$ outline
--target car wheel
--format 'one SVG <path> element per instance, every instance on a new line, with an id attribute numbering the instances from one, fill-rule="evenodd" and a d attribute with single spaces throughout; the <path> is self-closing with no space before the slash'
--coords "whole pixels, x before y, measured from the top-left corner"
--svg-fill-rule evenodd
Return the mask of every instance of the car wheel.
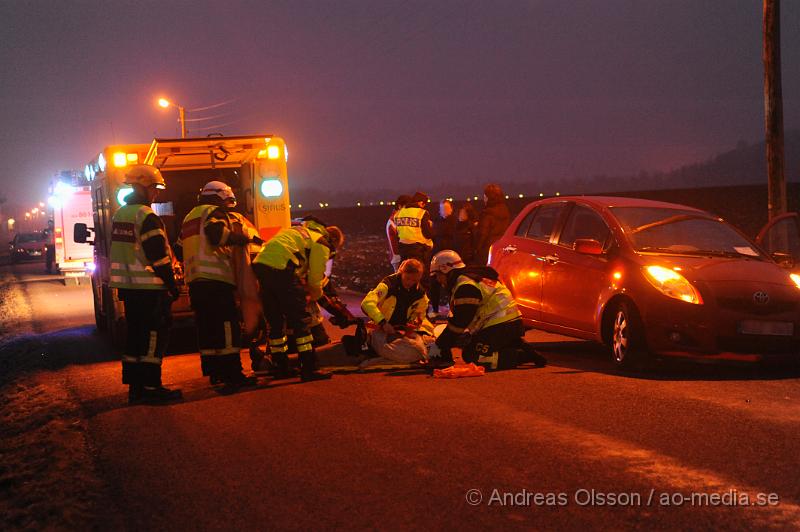
<path id="1" fill-rule="evenodd" d="M 625 369 L 640 369 L 647 357 L 647 352 L 644 341 L 643 327 L 638 313 L 633 305 L 627 302 L 621 302 L 614 308 L 611 329 L 611 340 L 610 344 L 612 359 L 616 366 Z"/>

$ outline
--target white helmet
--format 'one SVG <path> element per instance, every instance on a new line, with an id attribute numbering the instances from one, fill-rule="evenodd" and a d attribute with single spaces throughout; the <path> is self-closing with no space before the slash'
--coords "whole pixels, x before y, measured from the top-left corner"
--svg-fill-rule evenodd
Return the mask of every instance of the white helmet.
<path id="1" fill-rule="evenodd" d="M 431 274 L 440 273 L 446 274 L 452 270 L 455 269 L 465 268 L 465 265 L 459 254 L 452 250 L 444 250 L 435 254 L 431 260 L 430 269 Z"/>
<path id="2" fill-rule="evenodd" d="M 200 196 L 217 196 L 221 201 L 221 203 L 229 207 L 235 207 L 237 202 L 234 194 L 230 186 L 223 182 L 219 181 L 211 181 L 206 184 L 200 192 Z"/>

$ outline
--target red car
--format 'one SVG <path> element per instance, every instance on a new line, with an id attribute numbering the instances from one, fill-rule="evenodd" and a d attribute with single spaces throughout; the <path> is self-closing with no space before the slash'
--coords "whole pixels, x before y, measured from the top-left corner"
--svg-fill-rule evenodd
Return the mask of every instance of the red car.
<path id="1" fill-rule="evenodd" d="M 13 240 L 9 244 L 10 259 L 12 263 L 27 260 L 34 260 L 41 261 L 45 259 L 47 240 L 46 235 L 42 232 L 31 232 L 27 233 L 20 233 L 14 236 Z"/>
<path id="2" fill-rule="evenodd" d="M 513 293 L 527 323 L 539 329 L 609 344 L 614 362 L 621 367 L 639 364 L 651 354 L 753 360 L 774 354 L 796 354 L 800 352 L 800 276 L 788 272 L 738 230 L 712 214 L 687 206 L 639 199 L 612 197 L 558 197 L 530 203 L 514 220 L 502 238 L 491 247 L 490 263 Z"/>

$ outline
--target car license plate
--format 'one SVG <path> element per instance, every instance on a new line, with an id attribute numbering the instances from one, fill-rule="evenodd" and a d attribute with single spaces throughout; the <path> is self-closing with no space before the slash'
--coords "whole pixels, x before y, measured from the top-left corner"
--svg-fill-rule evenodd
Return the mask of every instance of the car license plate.
<path id="1" fill-rule="evenodd" d="M 790 322 L 764 321 L 754 320 L 744 320 L 739 323 L 738 329 L 740 334 L 755 335 L 782 336 L 792 336 L 794 332 L 794 324 Z"/>
<path id="2" fill-rule="evenodd" d="M 28 253 L 32 256 L 41 256 L 42 252 L 37 250 L 33 250 L 35 251 L 31 251 Z"/>

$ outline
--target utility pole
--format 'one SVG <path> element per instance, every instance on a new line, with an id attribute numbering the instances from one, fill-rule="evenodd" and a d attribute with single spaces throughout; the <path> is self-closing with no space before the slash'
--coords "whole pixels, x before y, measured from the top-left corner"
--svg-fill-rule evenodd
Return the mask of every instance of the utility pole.
<path id="1" fill-rule="evenodd" d="M 181 106 L 178 106 L 179 112 L 179 117 L 181 128 L 181 138 L 184 139 L 186 138 L 185 115 L 185 108 Z M 781 128 L 782 130 L 782 125 Z"/>
<path id="2" fill-rule="evenodd" d="M 763 0 L 763 49 L 765 109 L 766 153 L 768 177 L 768 200 L 769 220 L 787 212 L 787 196 L 784 172 L 784 136 L 782 102 L 781 64 L 780 51 L 780 0 Z"/>

